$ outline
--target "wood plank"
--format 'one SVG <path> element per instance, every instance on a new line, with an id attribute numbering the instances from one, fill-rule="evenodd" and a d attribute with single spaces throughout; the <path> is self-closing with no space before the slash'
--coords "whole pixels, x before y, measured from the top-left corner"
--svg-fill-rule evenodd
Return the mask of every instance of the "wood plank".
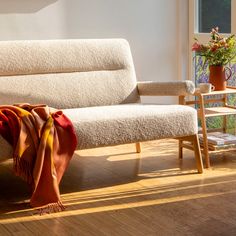
<path id="1" fill-rule="evenodd" d="M 0 165 L 0 235 L 95 235 L 125 235 L 129 236 L 148 235 L 152 236 L 157 235 L 207 235 L 209 228 L 213 235 L 235 235 L 236 201 L 236 159 L 234 151 L 215 156 L 211 158 L 212 169 L 205 170 L 203 175 L 196 174 L 195 159 L 192 151 L 184 150 L 184 160 L 178 160 L 178 148 L 179 140 L 158 140 L 160 141 L 146 142 L 142 143 L 142 159 L 139 154 L 135 153 L 133 144 L 112 147 L 84 150 L 76 152 L 62 181 L 60 187 L 63 202 L 67 207 L 66 211 L 54 214 L 38 216 L 29 208 L 22 207 L 22 203 L 28 200 L 25 190 L 25 183 L 12 175 L 11 162 Z"/>

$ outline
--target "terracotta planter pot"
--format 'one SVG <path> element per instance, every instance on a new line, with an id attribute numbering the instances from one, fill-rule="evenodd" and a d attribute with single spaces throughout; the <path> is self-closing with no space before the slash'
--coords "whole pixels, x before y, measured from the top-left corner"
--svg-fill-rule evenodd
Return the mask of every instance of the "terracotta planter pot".
<path id="1" fill-rule="evenodd" d="M 210 73 L 209 76 L 209 83 L 210 83 L 214 86 L 216 91 L 223 90 L 227 89 L 226 88 L 226 81 L 231 78 L 232 72 L 232 70 L 228 67 L 220 66 L 216 66 L 213 65 L 209 66 L 209 68 Z M 228 71 L 227 76 L 226 74 L 226 70 Z"/>

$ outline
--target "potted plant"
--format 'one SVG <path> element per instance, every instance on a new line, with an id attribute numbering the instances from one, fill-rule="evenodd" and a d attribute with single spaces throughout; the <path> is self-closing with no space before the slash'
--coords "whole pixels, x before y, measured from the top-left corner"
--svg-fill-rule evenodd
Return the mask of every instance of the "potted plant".
<path id="1" fill-rule="evenodd" d="M 195 37 L 195 42 L 192 47 L 192 51 L 196 52 L 196 56 L 202 56 L 205 61 L 204 63 L 208 63 L 210 72 L 209 77 L 209 82 L 215 86 L 215 90 L 226 90 L 226 81 L 231 77 L 232 73 L 231 69 L 226 66 L 229 62 L 235 61 L 236 57 L 236 40 L 235 35 L 231 35 L 228 37 L 222 37 L 219 33 L 219 28 L 217 27 L 212 29 L 211 34 L 211 38 L 208 43 L 204 44 L 200 44 Z M 226 70 L 228 70 L 228 75 L 225 74 Z"/>

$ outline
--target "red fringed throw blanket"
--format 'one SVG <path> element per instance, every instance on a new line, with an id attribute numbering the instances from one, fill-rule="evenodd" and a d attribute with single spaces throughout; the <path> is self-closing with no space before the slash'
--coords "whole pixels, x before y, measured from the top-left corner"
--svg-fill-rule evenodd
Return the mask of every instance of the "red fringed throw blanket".
<path id="1" fill-rule="evenodd" d="M 60 201 L 59 184 L 73 154 L 77 144 L 77 140 L 75 134 L 72 123 L 70 121 L 62 112 L 50 108 L 45 105 L 40 105 L 18 104 L 20 105 L 8 106 L 0 106 L 0 134 L 12 145 L 13 149 L 14 170 L 16 174 L 24 179 L 31 186 L 32 194 L 30 201 L 30 206 L 53 211 L 59 211 L 65 209 Z"/>

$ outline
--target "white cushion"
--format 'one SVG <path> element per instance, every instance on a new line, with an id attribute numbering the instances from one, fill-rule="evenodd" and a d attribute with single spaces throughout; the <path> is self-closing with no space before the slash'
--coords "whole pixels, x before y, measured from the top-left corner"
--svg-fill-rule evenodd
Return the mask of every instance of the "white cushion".
<path id="1" fill-rule="evenodd" d="M 197 117 L 196 110 L 188 106 L 174 105 L 153 105 L 131 104 L 122 105 L 103 106 L 63 110 L 64 114 L 70 118 L 74 126 L 78 139 L 78 149 L 84 149 L 105 146 L 114 145 L 159 139 L 164 138 L 171 138 L 192 135 L 197 133 Z M 0 135 L 0 160 L 11 157 L 12 153 L 12 148 Z"/>
<path id="2" fill-rule="evenodd" d="M 134 103 L 139 102 L 140 98 L 138 93 L 135 72 L 129 45 L 127 41 L 122 39 L 93 39 L 87 40 L 80 39 L 76 40 L 49 40 L 15 41 L 5 41 L 0 42 L 0 82 L 1 86 L 0 93 L 0 104 L 28 103 L 33 104 L 38 103 L 43 104 L 60 109 L 75 108 L 93 106 L 102 106 L 127 103 Z"/>
<path id="3" fill-rule="evenodd" d="M 166 82 L 148 81 L 137 82 L 139 94 L 141 96 L 176 96 L 193 94 L 195 91 L 195 86 L 193 82 L 189 80 L 185 80 L 187 81 L 170 81 Z"/>
<path id="4" fill-rule="evenodd" d="M 63 110 L 64 114 L 68 116 L 74 125 L 78 139 L 78 149 L 83 149 L 103 146 L 114 145 L 165 138 L 171 138 L 192 135 L 197 133 L 197 117 L 196 110 L 188 106 L 174 105 L 153 105 L 131 104 L 127 104 L 125 105 L 102 106 L 74 109 L 67 109 Z"/>

